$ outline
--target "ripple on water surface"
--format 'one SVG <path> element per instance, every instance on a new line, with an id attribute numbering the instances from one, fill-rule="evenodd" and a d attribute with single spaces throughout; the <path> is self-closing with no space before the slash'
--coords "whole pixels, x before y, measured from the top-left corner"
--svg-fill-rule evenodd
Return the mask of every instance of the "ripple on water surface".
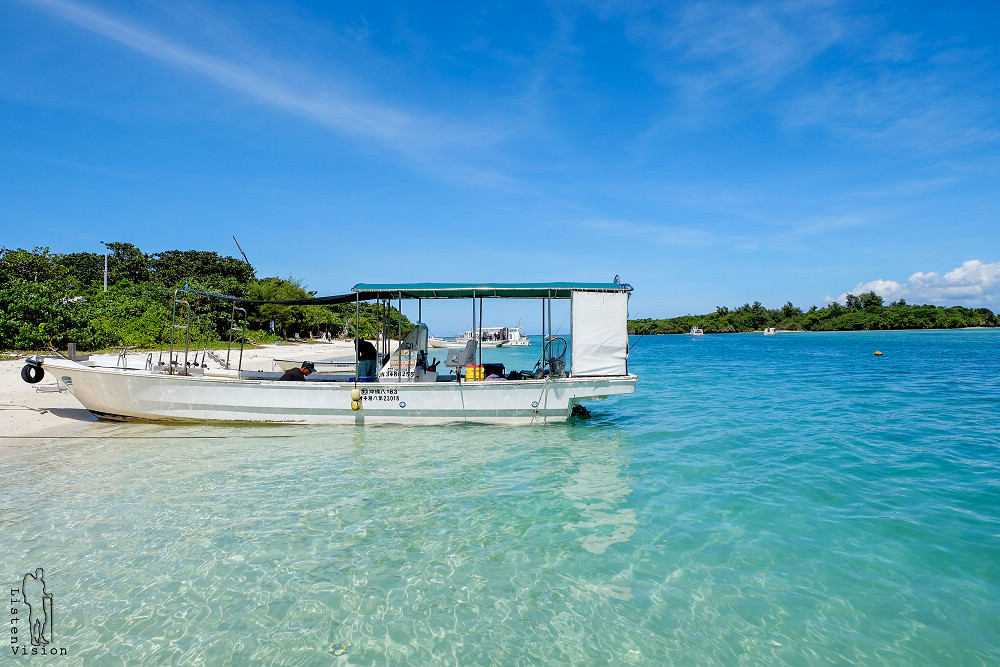
<path id="1" fill-rule="evenodd" d="M 638 393 L 591 404 L 593 418 L 564 425 L 520 428 L 465 426 L 408 428 L 182 427 L 98 423 L 82 438 L 63 438 L 5 449 L 3 479 L 12 504 L 3 512 L 3 559 L 12 580 L 41 565 L 55 598 L 57 641 L 77 664 L 120 661 L 152 663 L 443 664 L 998 664 L 1000 660 L 995 622 L 1000 616 L 1000 455 L 995 419 L 1000 403 L 997 331 L 646 338 L 635 347 L 629 367 L 641 375 Z"/>

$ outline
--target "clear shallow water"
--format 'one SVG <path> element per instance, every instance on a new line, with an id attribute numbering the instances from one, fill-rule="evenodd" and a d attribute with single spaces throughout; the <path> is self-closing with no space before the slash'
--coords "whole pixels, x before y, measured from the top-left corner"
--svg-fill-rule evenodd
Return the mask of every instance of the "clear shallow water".
<path id="1" fill-rule="evenodd" d="M 646 337 L 635 346 L 629 368 L 641 376 L 637 394 L 591 403 L 591 419 L 542 427 L 453 426 L 412 428 L 192 427 L 98 424 L 80 434 L 5 448 L 0 470 L 6 498 L 0 554 L 11 585 L 39 565 L 54 596 L 56 645 L 66 647 L 70 663 L 216 664 L 258 662 L 282 664 L 837 664 L 1000 665 L 1000 330 L 963 331 Z M 483 358 L 530 369 L 540 347 L 492 352 Z"/>

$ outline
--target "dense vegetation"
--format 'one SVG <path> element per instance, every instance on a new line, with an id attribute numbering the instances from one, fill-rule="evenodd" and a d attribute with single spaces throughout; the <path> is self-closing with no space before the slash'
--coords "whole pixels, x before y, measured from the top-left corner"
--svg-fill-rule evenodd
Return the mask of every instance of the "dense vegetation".
<path id="1" fill-rule="evenodd" d="M 0 350 L 34 351 L 75 342 L 81 350 L 96 350 L 125 345 L 155 348 L 171 344 L 173 290 L 183 287 L 257 300 L 293 300 L 313 296 L 296 279 L 256 278 L 254 268 L 245 261 L 204 251 L 167 251 L 148 255 L 130 243 L 107 243 L 108 287 L 104 288 L 105 255 L 96 253 L 55 254 L 45 247 L 29 250 L 0 248 Z M 1000 326 L 997 315 L 985 308 L 946 307 L 927 305 L 911 306 L 900 300 L 887 306 L 879 295 L 872 292 L 847 297 L 845 306 L 835 302 L 826 307 L 803 310 L 787 303 L 779 309 L 767 309 L 757 302 L 736 308 L 718 307 L 714 313 L 667 318 L 629 320 L 630 334 L 688 333 L 695 325 L 707 333 L 756 332 L 768 327 L 801 331 L 949 328 Z M 299 306 L 265 304 L 247 307 L 247 324 L 251 343 L 330 332 L 334 336 L 355 336 L 355 305 Z M 216 346 L 229 340 L 233 309 L 229 302 L 188 293 L 193 313 L 192 339 L 199 345 Z M 360 335 L 375 338 L 380 328 L 380 312 L 373 304 L 361 304 Z M 399 327 L 399 313 L 389 310 L 388 335 L 394 335 Z M 403 333 L 410 331 L 411 323 L 403 318 Z"/>
<path id="2" fill-rule="evenodd" d="M 688 333 L 692 327 L 700 327 L 707 333 L 726 333 L 759 331 L 769 327 L 785 330 L 804 331 L 888 330 L 909 329 L 941 329 L 971 327 L 995 327 L 1000 325 L 997 315 L 985 308 L 946 307 L 929 305 L 910 306 L 901 299 L 885 307 L 882 297 L 871 291 L 860 295 L 848 294 L 845 305 L 835 302 L 824 308 L 812 307 L 806 312 L 788 302 L 779 309 L 767 309 L 758 302 L 741 306 L 733 310 L 723 306 L 718 307 L 714 313 L 696 316 L 692 315 L 663 319 L 641 319 L 629 321 L 629 334 L 643 334 Z"/>
<path id="3" fill-rule="evenodd" d="M 40 350 L 73 342 L 82 350 L 96 350 L 125 345 L 153 348 L 171 344 L 173 291 L 188 285 L 192 289 L 258 300 L 288 300 L 312 297 L 296 279 L 256 278 L 254 270 L 247 262 L 205 251 L 168 251 L 148 255 L 130 243 L 107 243 L 108 286 L 105 292 L 105 254 L 92 253 L 57 254 L 44 247 L 32 250 L 0 248 L 0 350 Z M 294 306 L 267 304 L 247 307 L 248 340 L 255 343 L 296 335 L 307 336 L 330 332 L 332 336 L 355 335 L 355 304 L 328 306 Z M 190 294 L 178 297 L 189 301 L 192 307 L 192 340 L 201 345 L 213 346 L 229 340 L 233 313 L 231 302 Z M 377 336 L 380 324 L 375 305 L 362 303 L 360 334 L 368 339 Z M 388 328 L 395 334 L 399 324 L 398 313 L 392 310 Z M 403 317 L 403 332 L 409 331 L 411 324 Z"/>

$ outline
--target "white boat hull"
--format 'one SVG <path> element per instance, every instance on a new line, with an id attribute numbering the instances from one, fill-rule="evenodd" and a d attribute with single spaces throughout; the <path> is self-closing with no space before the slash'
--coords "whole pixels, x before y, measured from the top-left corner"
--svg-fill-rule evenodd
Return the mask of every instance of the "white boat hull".
<path id="1" fill-rule="evenodd" d="M 361 383 L 312 380 L 293 382 L 241 377 L 234 371 L 209 371 L 203 376 L 171 375 L 154 371 L 89 366 L 62 359 L 44 359 L 44 370 L 56 376 L 86 408 L 101 418 L 157 421 L 242 422 L 317 424 L 434 424 L 456 422 L 524 424 L 566 420 L 577 403 L 635 392 L 636 375 L 536 380 L 457 382 L 391 382 Z M 361 409 L 351 410 L 351 391 L 356 388 L 361 391 Z"/>
<path id="2" fill-rule="evenodd" d="M 460 343 L 435 337 L 428 337 L 428 345 L 430 348 L 441 349 L 461 349 L 465 347 L 465 343 Z"/>

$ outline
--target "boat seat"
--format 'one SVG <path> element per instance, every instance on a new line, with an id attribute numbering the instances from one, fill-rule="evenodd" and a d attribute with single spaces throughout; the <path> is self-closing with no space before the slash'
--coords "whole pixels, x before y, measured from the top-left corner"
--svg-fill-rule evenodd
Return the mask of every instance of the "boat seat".
<path id="1" fill-rule="evenodd" d="M 478 342 L 475 340 L 469 340 L 466 344 L 465 348 L 461 350 L 455 349 L 449 349 L 447 356 L 444 362 L 445 366 L 455 368 L 462 368 L 470 364 L 474 363 Z"/>

